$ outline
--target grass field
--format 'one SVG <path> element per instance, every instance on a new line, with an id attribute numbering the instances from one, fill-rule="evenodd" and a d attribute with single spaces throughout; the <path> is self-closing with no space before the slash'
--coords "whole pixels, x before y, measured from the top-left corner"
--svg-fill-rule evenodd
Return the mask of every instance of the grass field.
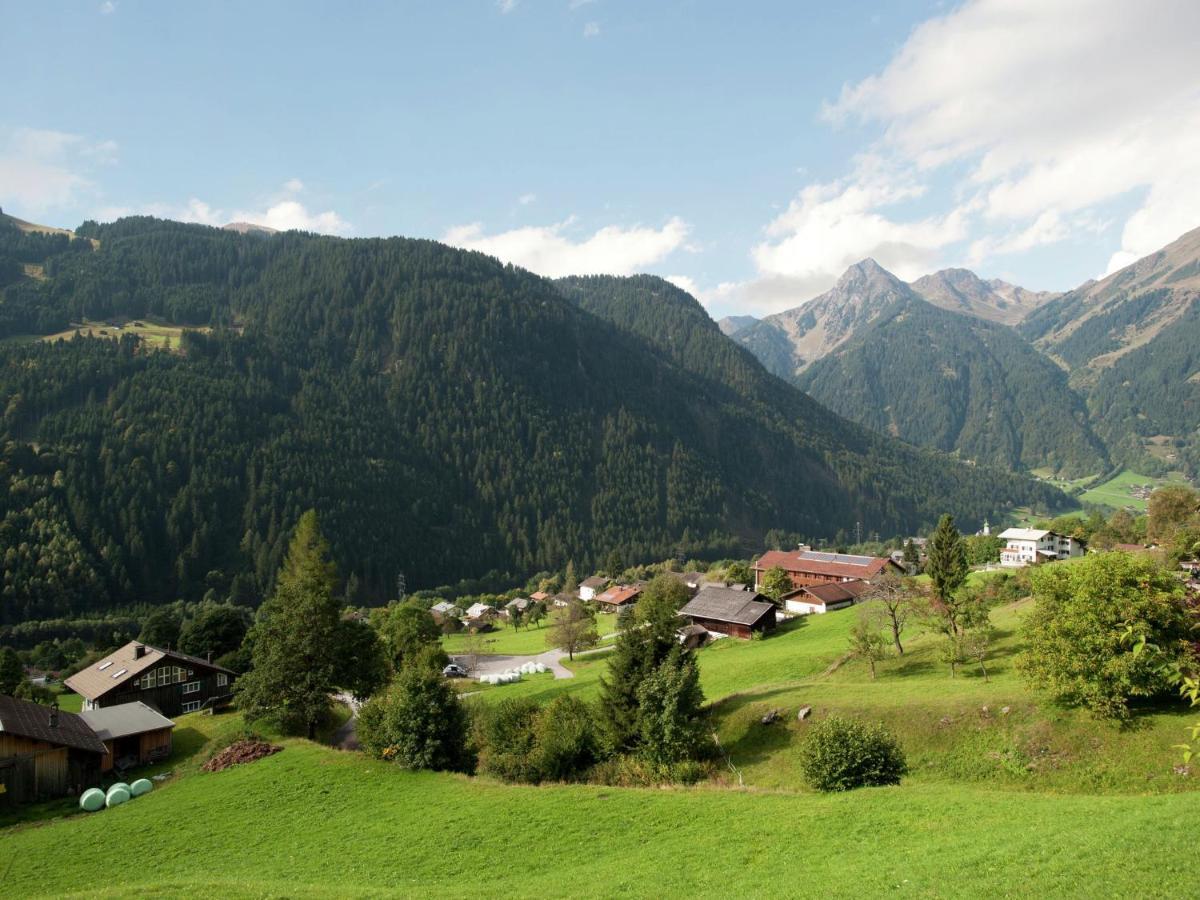
<path id="1" fill-rule="evenodd" d="M 199 772 L 202 761 L 243 729 L 238 715 L 180 717 L 171 780 L 144 798 L 102 813 L 14 827 L 0 836 L 0 872 L 7 896 L 466 896 L 872 896 L 1190 896 L 1197 884 L 1194 838 L 1199 779 L 1173 774 L 1177 744 L 1196 713 L 1181 708 L 1141 710 L 1130 728 L 1120 729 L 1047 704 L 1027 690 L 1013 668 L 1028 600 L 993 611 L 996 640 L 987 680 L 973 667 L 950 679 L 934 636 L 906 632 L 904 655 L 883 661 L 874 681 L 863 664 L 843 661 L 853 610 L 798 620 L 764 641 L 720 641 L 699 653 L 702 685 L 712 703 L 710 720 L 730 763 L 716 782 L 689 789 L 622 789 L 592 786 L 508 787 L 482 778 L 414 773 L 300 740 L 286 740 L 284 753 L 215 775 Z M 835 712 L 886 723 L 905 748 L 911 771 L 901 786 L 827 797 L 806 791 L 799 774 L 806 728 L 795 712 L 811 704 L 815 720 Z M 608 662 L 602 657 L 576 660 L 573 680 L 540 676 L 478 693 L 469 704 L 520 695 L 546 700 L 565 691 L 594 698 Z M 760 723 L 769 709 L 783 713 L 774 725 Z M 39 817 L 72 810 L 62 802 Z"/>
<path id="2" fill-rule="evenodd" d="M 1112 479 L 1081 494 L 1079 498 L 1081 502 L 1101 505 L 1117 508 L 1129 507 L 1144 512 L 1147 507 L 1147 501 L 1143 498 L 1134 497 L 1132 493 L 1133 488 L 1149 485 L 1156 487 L 1170 483 L 1186 483 L 1181 475 L 1159 478 L 1142 475 L 1127 469 Z"/>
<path id="3" fill-rule="evenodd" d="M 714 789 L 636 790 L 584 786 L 510 787 L 459 776 L 407 773 L 389 765 L 299 741 L 288 741 L 282 754 L 216 774 L 193 774 L 115 810 L 7 833 L 0 845 L 0 867 L 6 896 L 303 897 L 834 896 L 1187 896 L 1195 890 L 1194 796 L 1035 796 L 957 786 L 923 785 L 864 790 L 837 797 Z"/>
<path id="4" fill-rule="evenodd" d="M 491 655 L 531 655 L 544 653 L 550 648 L 545 641 L 549 628 L 549 620 L 545 619 L 537 626 L 526 626 L 516 631 L 505 623 L 501 623 L 496 631 L 484 633 L 480 636 L 484 643 L 484 653 Z M 464 633 L 443 636 L 443 646 L 447 653 L 452 655 L 465 653 L 470 636 Z M 599 614 L 597 618 L 597 629 L 602 637 L 616 631 L 616 614 Z"/>
<path id="5" fill-rule="evenodd" d="M 83 336 L 100 337 L 116 340 L 125 334 L 133 334 L 142 339 L 148 346 L 158 349 L 178 350 L 184 327 L 148 319 L 143 319 L 115 322 L 94 322 L 74 323 L 70 328 L 57 333 L 46 335 L 16 335 L 3 339 L 3 343 L 32 343 L 38 341 L 52 342 L 59 340 L 71 340 L 78 334 Z M 191 329 L 203 332 L 210 331 L 207 327 Z M 113 326 L 120 324 L 120 329 Z"/>

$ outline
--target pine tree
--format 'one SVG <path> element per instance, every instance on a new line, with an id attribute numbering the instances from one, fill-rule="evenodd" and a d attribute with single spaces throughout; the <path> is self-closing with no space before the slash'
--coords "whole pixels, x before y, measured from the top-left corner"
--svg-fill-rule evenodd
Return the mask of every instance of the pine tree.
<path id="1" fill-rule="evenodd" d="M 638 707 L 636 720 L 639 755 L 651 763 L 667 766 L 695 757 L 702 745 L 704 728 L 701 713 L 704 698 L 699 682 L 699 672 L 692 652 L 676 644 L 661 663 L 642 683 L 637 691 Z"/>
<path id="2" fill-rule="evenodd" d="M 337 644 L 340 608 L 334 593 L 336 573 L 329 556 L 329 546 L 320 533 L 315 512 L 310 510 L 301 516 L 294 533 L 272 597 L 263 604 L 259 620 L 250 635 L 254 668 L 237 682 L 238 702 L 248 720 L 269 719 L 288 732 L 304 732 L 311 738 L 330 709 L 330 694 L 336 685 L 339 653 Z"/>
<path id="3" fill-rule="evenodd" d="M 946 618 L 951 629 L 956 634 L 960 633 L 955 606 L 955 593 L 965 580 L 968 570 L 966 547 L 951 515 L 945 514 L 941 518 L 937 527 L 930 539 L 927 548 L 926 574 L 930 576 L 936 601 L 940 607 L 939 612 Z"/>
<path id="4" fill-rule="evenodd" d="M 919 552 L 913 540 L 910 537 L 904 546 L 903 555 L 904 564 L 908 575 L 917 575 L 920 568 L 920 557 Z"/>
<path id="5" fill-rule="evenodd" d="M 640 704 L 638 693 L 644 680 L 654 673 L 673 649 L 679 646 L 676 634 L 680 622 L 673 597 L 669 592 L 652 590 L 653 581 L 638 604 L 634 623 L 619 633 L 606 675 L 601 681 L 601 723 L 604 741 L 611 752 L 623 752 L 634 748 L 639 740 L 638 712 Z"/>
<path id="6" fill-rule="evenodd" d="M 10 696 L 15 694 L 17 690 L 25 679 L 24 668 L 18 653 L 9 646 L 0 651 L 0 694 Z"/>

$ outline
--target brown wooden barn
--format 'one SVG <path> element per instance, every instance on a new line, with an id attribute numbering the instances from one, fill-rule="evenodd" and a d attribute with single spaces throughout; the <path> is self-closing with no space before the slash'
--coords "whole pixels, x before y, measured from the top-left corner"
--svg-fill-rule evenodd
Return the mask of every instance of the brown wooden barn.
<path id="1" fill-rule="evenodd" d="M 717 632 L 748 640 L 754 632 L 768 632 L 774 629 L 776 624 L 776 608 L 771 602 L 763 602 L 761 595 L 754 592 L 735 588 L 709 586 L 701 589 L 694 598 L 680 610 L 680 615 L 689 618 L 692 624 L 702 626 L 710 632 Z"/>
<path id="2" fill-rule="evenodd" d="M 886 572 L 904 574 L 903 567 L 887 558 L 804 550 L 792 551 L 768 551 L 754 565 L 756 590 L 761 588 L 765 573 L 775 567 L 783 569 L 788 575 L 794 588 L 823 584 L 859 580 L 871 582 Z"/>
<path id="3" fill-rule="evenodd" d="M 0 808 L 8 805 L 75 794 L 98 781 L 105 746 L 81 716 L 31 702 L 0 695 Z"/>
<path id="4" fill-rule="evenodd" d="M 232 701 L 235 674 L 229 670 L 202 659 L 136 642 L 132 642 L 66 679 L 65 686 L 83 697 L 85 711 L 141 701 L 167 716 L 218 708 Z"/>
<path id="5" fill-rule="evenodd" d="M 171 754 L 174 723 L 143 703 L 136 702 L 82 712 L 81 716 L 104 744 L 106 751 L 100 768 L 103 772 L 154 763 L 165 759 Z"/>

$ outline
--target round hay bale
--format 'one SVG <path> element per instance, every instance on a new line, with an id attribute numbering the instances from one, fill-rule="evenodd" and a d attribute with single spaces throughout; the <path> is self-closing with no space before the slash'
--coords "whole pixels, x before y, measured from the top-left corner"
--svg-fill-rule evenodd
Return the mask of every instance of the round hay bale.
<path id="1" fill-rule="evenodd" d="M 83 792 L 80 797 L 79 804 L 81 809 L 88 812 L 95 812 L 105 808 L 106 797 L 105 792 L 93 787 Z"/>
<path id="2" fill-rule="evenodd" d="M 117 789 L 123 789 L 126 793 L 130 793 L 130 786 L 126 783 L 122 782 L 118 782 L 111 785 L 106 793 L 110 794 Z"/>
<path id="3" fill-rule="evenodd" d="M 151 791 L 153 786 L 150 780 L 142 778 L 134 781 L 130 786 L 130 793 L 132 797 L 138 797 Z"/>
<path id="4" fill-rule="evenodd" d="M 546 666 L 540 662 L 536 664 L 536 673 L 543 673 L 547 671 Z"/>
<path id="5" fill-rule="evenodd" d="M 129 801 L 131 796 L 129 791 L 125 786 L 116 785 L 108 790 L 106 797 L 106 807 L 111 808 Z"/>

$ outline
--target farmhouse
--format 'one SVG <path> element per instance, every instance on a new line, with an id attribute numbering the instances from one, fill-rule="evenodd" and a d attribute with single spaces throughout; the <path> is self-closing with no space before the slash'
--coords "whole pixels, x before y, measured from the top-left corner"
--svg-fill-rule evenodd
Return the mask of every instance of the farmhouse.
<path id="1" fill-rule="evenodd" d="M 854 604 L 859 596 L 870 587 L 864 580 L 851 580 L 843 582 L 814 585 L 799 588 L 783 596 L 785 610 L 798 614 L 822 614 L 829 611 L 845 608 Z"/>
<path id="2" fill-rule="evenodd" d="M 1000 564 L 1005 567 L 1016 568 L 1045 562 L 1082 556 L 1085 551 L 1084 544 L 1076 539 L 1043 529 L 1009 528 L 998 536 L 1007 542 L 1001 551 Z"/>
<path id="3" fill-rule="evenodd" d="M 83 697 L 83 709 L 90 710 L 141 701 L 167 716 L 224 706 L 232 700 L 233 672 L 205 660 L 138 642 L 131 642 L 64 681 L 66 687 Z"/>
<path id="4" fill-rule="evenodd" d="M 98 779 L 106 748 L 102 741 L 79 715 L 6 696 L 0 696 L 0 808 L 13 804 L 77 793 Z"/>
<path id="5" fill-rule="evenodd" d="M 515 598 L 504 605 L 505 615 L 510 616 L 515 612 L 519 615 L 523 615 L 532 605 L 532 601 L 527 598 Z"/>
<path id="6" fill-rule="evenodd" d="M 172 732 L 176 724 L 141 702 L 81 712 L 80 716 L 104 744 L 105 752 L 101 765 L 102 772 L 161 761 L 169 756 L 172 748 Z"/>
<path id="7" fill-rule="evenodd" d="M 694 598 L 680 610 L 680 615 L 690 619 L 692 625 L 699 625 L 711 632 L 717 632 L 748 640 L 754 632 L 764 633 L 773 630 L 776 624 L 776 611 L 773 604 L 761 601 L 761 595 L 750 591 L 722 587 L 708 586 L 701 589 Z"/>
<path id="8" fill-rule="evenodd" d="M 595 602 L 603 609 L 609 612 L 616 612 L 623 606 L 635 603 L 641 594 L 641 588 L 637 586 L 614 585 L 595 597 Z"/>
<path id="9" fill-rule="evenodd" d="M 592 576 L 579 583 L 578 593 L 579 599 L 586 601 L 590 601 L 596 598 L 597 594 L 604 589 L 608 582 L 606 578 L 599 576 Z"/>
<path id="10" fill-rule="evenodd" d="M 470 620 L 487 620 L 495 617 L 499 615 L 496 609 L 484 603 L 475 603 L 466 610 L 465 617 Z"/>
<path id="11" fill-rule="evenodd" d="M 550 595 L 545 591 L 538 591 L 533 593 L 532 593 L 530 598 L 535 602 L 541 603 L 545 603 L 550 599 Z"/>
<path id="12" fill-rule="evenodd" d="M 754 565 L 755 589 L 761 589 L 762 581 L 766 571 L 778 566 L 788 573 L 794 587 L 799 588 L 811 585 L 861 580 L 869 582 L 888 571 L 904 575 L 904 568 L 889 558 L 884 558 L 804 550 L 791 551 L 768 551 Z"/>

